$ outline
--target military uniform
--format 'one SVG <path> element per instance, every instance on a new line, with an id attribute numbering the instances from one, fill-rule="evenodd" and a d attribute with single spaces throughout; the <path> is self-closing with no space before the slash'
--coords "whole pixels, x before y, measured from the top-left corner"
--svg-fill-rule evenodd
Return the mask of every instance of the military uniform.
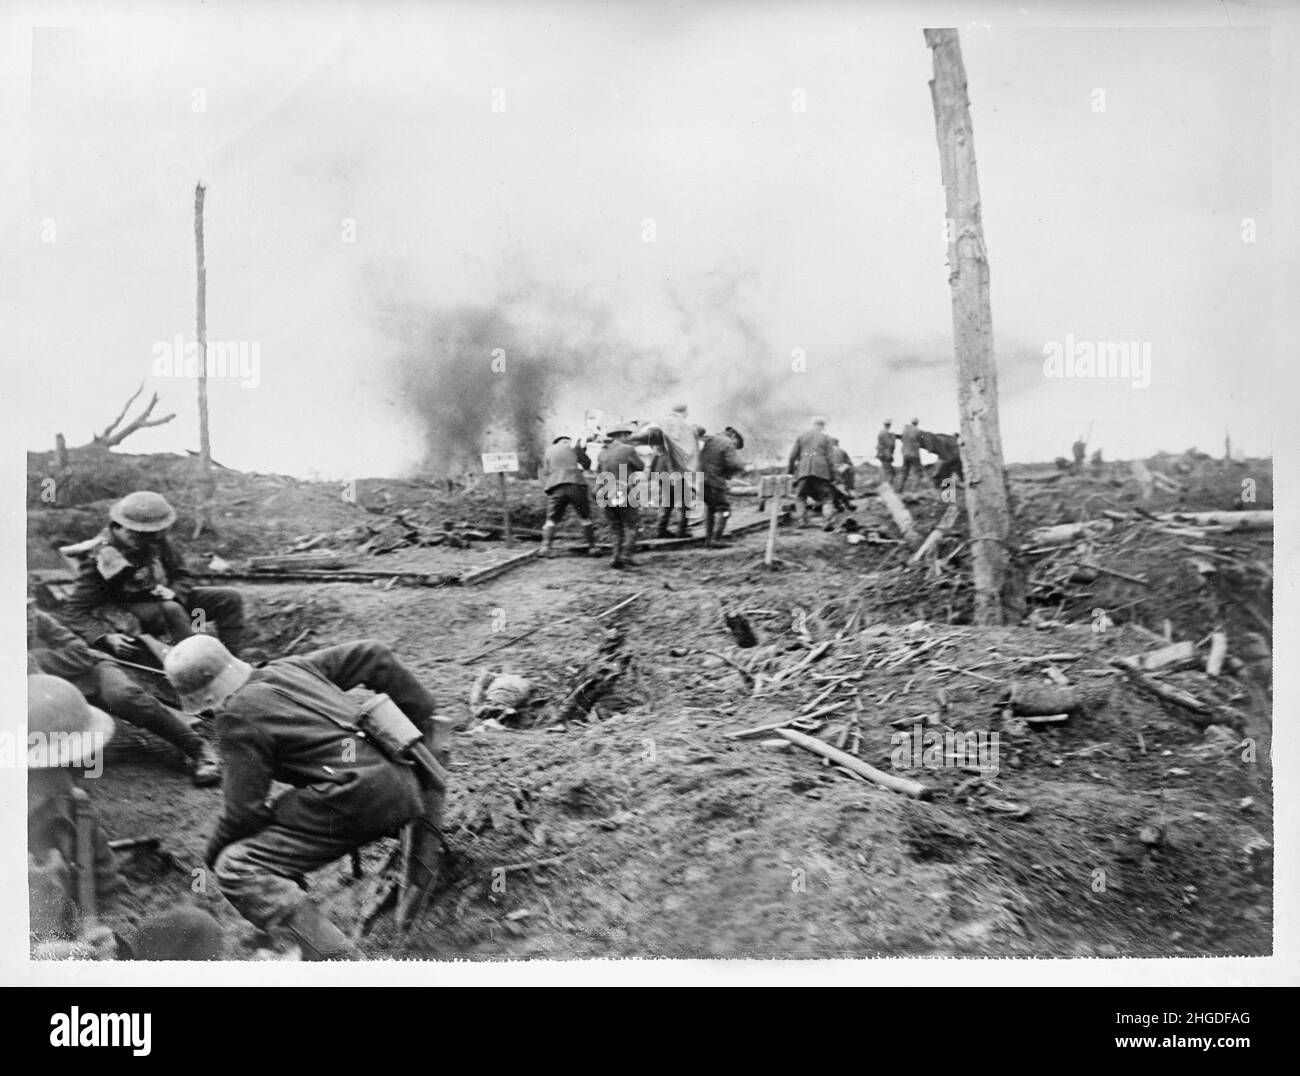
<path id="1" fill-rule="evenodd" d="M 27 629 L 28 672 L 42 672 L 71 682 L 88 698 L 112 715 L 151 732 L 179 748 L 190 759 L 201 759 L 205 753 L 205 742 L 182 716 L 162 703 L 104 655 L 91 650 L 84 641 L 48 614 L 29 606 Z"/>
<path id="2" fill-rule="evenodd" d="M 834 504 L 836 499 L 836 491 L 834 487 L 834 445 L 832 439 L 821 429 L 814 427 L 800 436 L 794 444 L 788 462 L 788 471 L 794 478 L 794 491 L 806 514 L 807 502 L 811 500 L 820 506 L 828 502 Z"/>
<path id="3" fill-rule="evenodd" d="M 143 910 L 121 875 L 107 837 L 85 791 L 76 787 L 68 774 L 65 788 L 44 796 L 34 784 L 29 787 L 28 826 L 28 875 L 30 914 L 30 939 L 34 955 L 40 955 L 41 946 L 76 940 L 94 916 L 94 921 L 109 928 L 117 941 L 119 953 L 130 950 Z M 78 875 L 84 868 L 93 878 L 94 909 L 81 908 L 78 897 Z M 78 824 L 90 829 L 90 863 L 80 863 L 78 853 Z"/>
<path id="4" fill-rule="evenodd" d="M 604 507 L 604 516 L 610 530 L 613 556 L 611 562 L 614 567 L 622 567 L 634 555 L 639 515 L 639 508 L 629 503 L 629 480 L 631 475 L 644 470 L 644 465 L 635 448 L 626 442 L 614 441 L 603 448 L 597 460 L 598 488 Z"/>
<path id="5" fill-rule="evenodd" d="M 422 732 L 428 733 L 435 700 L 384 644 L 372 640 L 325 648 L 305 656 L 280 659 L 252 672 L 250 679 L 221 704 L 215 720 L 224 769 L 224 808 L 205 854 L 223 894 L 251 923 L 268 930 L 292 916 L 305 899 L 305 875 L 376 839 L 397 834 L 401 826 L 424 813 L 422 790 L 414 770 L 391 761 L 355 727 L 361 701 L 344 693 L 359 685 L 386 694 Z M 294 786 L 271 803 L 267 802 L 273 780 Z"/>
<path id="6" fill-rule="evenodd" d="M 913 422 L 905 425 L 900 436 L 902 451 L 902 470 L 899 487 L 900 492 L 905 488 L 909 477 L 914 470 L 919 477 L 922 473 L 920 454 L 920 430 Z"/>
<path id="7" fill-rule="evenodd" d="M 173 642 L 194 633 L 190 617 L 197 610 L 216 623 L 217 634 L 230 651 L 237 652 L 244 626 L 242 595 L 233 588 L 195 586 L 182 556 L 168 538 L 161 535 L 133 550 L 118 541 L 108 527 L 93 540 L 75 548 L 82 557 L 77 581 L 68 600 L 67 619 L 72 629 L 93 645 L 109 633 L 136 634 L 145 632 Z M 159 594 L 159 587 L 172 591 L 174 600 Z"/>
<path id="8" fill-rule="evenodd" d="M 730 435 L 722 433 L 708 436 L 700 451 L 700 468 L 704 475 L 704 502 L 706 510 L 706 542 L 711 545 L 721 539 L 730 510 L 727 481 L 731 477 L 743 473 L 745 466 Z"/>
<path id="9" fill-rule="evenodd" d="M 572 507 L 580 519 L 585 522 L 590 521 L 589 492 L 584 473 L 592 463 L 584 449 L 576 448 L 565 440 L 551 445 L 545 452 L 542 473 L 542 487 L 547 496 L 547 508 L 546 523 L 557 525 L 562 521 L 568 507 Z"/>
<path id="10" fill-rule="evenodd" d="M 892 482 L 894 472 L 893 461 L 895 453 L 895 444 L 896 436 L 889 427 L 885 427 L 878 433 L 877 442 L 877 458 L 881 465 L 885 480 Z"/>

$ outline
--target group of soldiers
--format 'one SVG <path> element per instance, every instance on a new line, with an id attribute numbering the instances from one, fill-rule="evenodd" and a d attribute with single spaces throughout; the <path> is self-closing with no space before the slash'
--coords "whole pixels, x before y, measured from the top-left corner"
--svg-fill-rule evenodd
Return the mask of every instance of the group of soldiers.
<path id="1" fill-rule="evenodd" d="M 307 875 L 381 837 L 429 833 L 429 778 L 361 731 L 358 699 L 346 693 L 359 685 L 387 697 L 415 737 L 431 737 L 435 703 L 415 675 L 381 642 L 365 640 L 255 664 L 241 657 L 245 613 L 242 594 L 230 588 L 198 586 L 171 537 L 177 514 L 163 496 L 139 490 L 111 506 L 109 525 L 95 539 L 62 550 L 79 561 L 78 576 L 59 619 L 28 602 L 28 858 L 32 956 L 47 959 L 219 959 L 225 950 L 222 932 L 214 917 L 189 904 L 149 916 L 124 880 L 88 790 L 119 720 L 136 725 L 174 744 L 187 755 L 196 786 L 223 785 L 203 861 L 223 896 L 268 939 L 264 954 L 273 959 L 357 959 L 361 952 L 306 894 Z M 133 678 L 143 673 L 165 678 L 175 699 L 171 705 Z M 220 762 L 208 744 L 211 738 L 220 743 Z M 273 797 L 273 781 L 291 787 Z M 143 663 L 161 655 L 161 670 Z"/>
<path id="2" fill-rule="evenodd" d="M 827 420 L 820 416 L 813 418 L 810 429 L 798 437 L 788 458 L 788 470 L 795 480 L 794 491 L 798 507 L 798 526 L 805 527 L 811 512 L 819 512 L 825 520 L 825 530 L 834 530 L 840 513 L 852 511 L 855 469 L 850 458 L 837 439 L 826 433 Z M 894 462 L 897 447 L 901 443 L 902 469 L 897 489 L 902 493 L 913 471 L 919 479 L 924 473 L 920 453 L 922 449 L 937 455 L 938 461 L 931 477 L 937 489 L 963 478 L 959 440 L 955 435 L 935 434 L 919 429 L 919 419 L 913 418 L 899 435 L 892 431 L 892 420 L 886 420 L 877 437 L 876 456 L 884 480 L 892 485 L 896 474 Z"/>
<path id="3" fill-rule="evenodd" d="M 721 544 L 731 511 L 727 480 L 744 472 L 746 466 L 737 451 L 744 448 L 744 437 L 731 425 L 712 435 L 687 419 L 687 405 L 677 405 L 668 416 L 641 426 L 617 425 L 604 432 L 606 440 L 593 467 L 587 445 L 566 435 L 557 436 L 546 452 L 539 478 L 549 501 L 543 531 L 543 551 L 550 553 L 558 527 L 571 507 L 579 518 L 589 553 L 597 549 L 588 472 L 594 472 L 598 503 L 610 533 L 613 568 L 632 567 L 642 505 L 634 504 L 628 488 L 630 478 L 646 471 L 656 496 L 656 538 L 688 537 L 691 493 L 703 493 L 705 546 Z M 786 466 L 793 479 L 800 528 L 806 526 L 813 512 L 823 515 L 826 530 L 834 529 L 839 514 L 854 511 L 855 466 L 837 438 L 826 434 L 827 419 L 818 415 L 809 430 L 797 437 Z M 896 450 L 901 444 L 902 466 L 897 489 L 902 492 L 914 472 L 919 480 L 924 473 L 920 455 L 922 448 L 939 458 L 931 477 L 937 489 L 963 478 L 958 436 L 921 431 L 915 417 L 896 435 L 887 419 L 878 435 L 876 454 L 885 481 L 894 483 Z M 702 474 L 702 491 L 654 480 L 659 476 Z M 648 468 L 636 446 L 649 446 L 654 452 Z"/>
<path id="4" fill-rule="evenodd" d="M 722 545 L 731 509 L 727 489 L 728 480 L 744 472 L 745 465 L 738 453 L 745 446 L 742 434 L 731 425 L 713 435 L 689 420 L 687 404 L 678 404 L 667 416 L 639 427 L 622 423 L 605 430 L 605 441 L 593 465 L 585 444 L 561 434 L 545 452 L 540 478 L 547 500 L 547 516 L 543 528 L 543 552 L 551 552 L 555 534 L 569 507 L 579 517 L 589 553 L 597 549 L 591 502 L 594 497 L 608 528 L 612 551 L 611 566 L 617 569 L 633 567 L 642 506 L 652 508 L 656 514 L 655 538 L 689 537 L 689 514 L 697 497 L 703 498 L 705 546 Z M 637 446 L 648 446 L 652 453 L 648 469 Z M 589 470 L 595 474 L 594 492 L 586 477 Z"/>

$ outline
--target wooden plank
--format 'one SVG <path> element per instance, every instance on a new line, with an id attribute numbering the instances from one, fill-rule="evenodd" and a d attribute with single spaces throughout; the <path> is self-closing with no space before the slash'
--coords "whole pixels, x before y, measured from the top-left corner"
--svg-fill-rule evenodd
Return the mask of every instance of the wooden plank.
<path id="1" fill-rule="evenodd" d="M 919 782 L 885 773 L 855 757 L 813 737 L 788 729 L 777 729 L 778 735 L 801 747 L 826 759 L 880 786 L 923 800 L 930 798 L 932 790 Z"/>
<path id="2" fill-rule="evenodd" d="M 912 545 L 918 544 L 921 539 L 916 530 L 914 520 L 910 513 L 888 481 L 882 481 L 878 487 L 878 494 L 888 510 L 895 524 L 907 542 Z"/>

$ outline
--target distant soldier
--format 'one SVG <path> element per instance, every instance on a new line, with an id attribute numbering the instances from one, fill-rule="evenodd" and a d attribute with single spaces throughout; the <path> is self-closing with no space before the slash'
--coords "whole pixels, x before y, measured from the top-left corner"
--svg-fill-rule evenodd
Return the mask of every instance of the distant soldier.
<path id="1" fill-rule="evenodd" d="M 814 418 L 810 429 L 796 439 L 788 460 L 788 471 L 794 478 L 794 490 L 800 509 L 798 527 L 806 527 L 810 501 L 827 518 L 826 529 L 832 529 L 837 495 L 833 484 L 835 475 L 834 446 L 830 437 L 825 433 L 826 419 L 820 416 Z"/>
<path id="2" fill-rule="evenodd" d="M 899 487 L 900 494 L 905 488 L 909 477 L 914 470 L 920 480 L 922 473 L 920 450 L 920 440 L 919 419 L 914 417 L 904 428 L 900 437 L 902 452 L 902 469 Z"/>
<path id="3" fill-rule="evenodd" d="M 219 637 L 231 652 L 238 652 L 244 628 L 243 599 L 233 588 L 196 586 L 168 532 L 177 519 L 174 509 L 159 493 L 137 490 L 110 507 L 110 525 L 95 538 L 70 549 L 82 557 L 77 581 L 67 602 L 67 623 L 88 642 L 124 659 L 135 653 L 131 636 L 143 632 L 174 643 L 195 633 L 194 616 L 213 619 Z"/>
<path id="4" fill-rule="evenodd" d="M 36 608 L 29 599 L 27 626 L 28 673 L 45 673 L 69 681 L 88 698 L 98 701 L 109 713 L 153 733 L 180 749 L 190 761 L 193 783 L 199 787 L 215 786 L 220 780 L 219 764 L 214 752 L 183 716 L 163 704 L 102 653 L 95 651 L 53 617 Z"/>
<path id="5" fill-rule="evenodd" d="M 894 472 L 893 462 L 895 451 L 896 436 L 892 430 L 892 420 L 885 420 L 882 428 L 877 437 L 876 456 L 881 465 L 884 481 L 892 483 Z"/>
<path id="6" fill-rule="evenodd" d="M 221 929 L 213 918 L 195 907 L 182 906 L 144 919 L 143 906 L 118 870 L 116 858 L 87 791 L 80 786 L 76 770 L 84 770 L 112 736 L 114 724 L 108 715 L 90 706 L 76 687 L 56 676 L 30 675 L 27 684 L 27 839 L 31 953 L 34 959 L 141 959 L 156 960 L 221 959 Z"/>
<path id="7" fill-rule="evenodd" d="M 834 504 L 836 511 L 852 512 L 855 506 L 850 496 L 855 486 L 855 473 L 851 458 L 841 446 L 838 438 L 831 437 L 834 474 L 833 484 L 835 491 Z"/>
<path id="8" fill-rule="evenodd" d="M 1081 434 L 1073 444 L 1072 449 L 1073 461 L 1071 469 L 1073 474 L 1078 474 L 1082 472 L 1086 455 L 1086 443 Z"/>
<path id="9" fill-rule="evenodd" d="M 744 438 L 734 427 L 728 426 L 723 433 L 710 435 L 705 439 L 700 455 L 700 466 L 704 476 L 704 489 L 706 546 L 711 547 L 722 542 L 730 511 L 727 483 L 728 479 L 743 472 L 745 467 L 737 452 L 744 447 Z"/>
<path id="10" fill-rule="evenodd" d="M 546 451 L 543 462 L 541 484 L 547 496 L 547 517 L 542 529 L 542 549 L 544 554 L 550 552 L 556 530 L 563 519 L 567 508 L 571 506 L 581 522 L 589 553 L 595 550 L 595 532 L 590 513 L 588 488 L 584 472 L 592 466 L 590 459 L 581 443 L 575 446 L 569 436 L 557 436 Z"/>
<path id="11" fill-rule="evenodd" d="M 597 503 L 602 505 L 606 522 L 610 529 L 612 550 L 611 566 L 617 569 L 636 566 L 632 556 L 635 549 L 639 512 L 630 495 L 631 475 L 644 470 L 644 465 L 636 450 L 628 441 L 634 430 L 629 426 L 619 424 L 606 432 L 610 440 L 597 459 Z"/>
<path id="12" fill-rule="evenodd" d="M 256 669 L 234 657 L 211 636 L 194 636 L 174 646 L 165 659 L 166 673 L 189 710 L 214 713 L 224 772 L 224 807 L 204 854 L 223 895 L 249 922 L 268 933 L 283 952 L 297 950 L 304 960 L 361 959 L 360 951 L 305 892 L 306 876 L 378 839 L 396 835 L 405 824 L 424 815 L 423 790 L 415 769 L 392 760 L 356 725 L 364 701 L 347 693 L 358 686 L 385 695 L 422 734 L 428 734 L 435 709 L 434 699 L 383 643 L 366 639 L 272 661 Z M 292 786 L 273 797 L 273 782 Z"/>

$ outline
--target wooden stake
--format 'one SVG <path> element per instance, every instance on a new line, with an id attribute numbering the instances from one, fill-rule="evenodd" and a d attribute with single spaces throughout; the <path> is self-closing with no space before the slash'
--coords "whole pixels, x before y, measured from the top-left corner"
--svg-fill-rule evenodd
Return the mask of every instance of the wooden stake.
<path id="1" fill-rule="evenodd" d="M 878 495 L 888 510 L 895 524 L 908 544 L 915 546 L 920 542 L 920 537 L 916 530 L 914 521 L 910 513 L 888 481 L 882 481 L 878 487 Z"/>
<path id="2" fill-rule="evenodd" d="M 982 227 L 981 207 L 965 71 L 956 29 L 926 29 L 923 37 L 933 52 L 934 79 L 930 83 L 947 212 L 949 244 L 948 252 L 958 384 L 958 395 L 974 590 L 974 623 L 993 627 L 1018 620 L 1024 608 L 1024 582 L 1010 559 L 1011 520 L 998 416 L 997 371 L 994 359 L 989 290 L 989 267 Z"/>
<path id="3" fill-rule="evenodd" d="M 509 511 L 506 488 L 506 478 L 504 472 L 498 472 L 499 486 L 503 515 L 503 541 L 508 545 L 513 544 Z"/>
<path id="4" fill-rule="evenodd" d="M 196 340 L 198 355 L 197 381 L 200 442 L 200 504 L 196 516 L 195 539 L 209 522 L 210 505 L 215 494 L 210 442 L 206 368 L 206 273 L 204 247 L 203 216 L 206 189 L 201 182 L 195 188 L 195 229 L 197 280 Z"/>

